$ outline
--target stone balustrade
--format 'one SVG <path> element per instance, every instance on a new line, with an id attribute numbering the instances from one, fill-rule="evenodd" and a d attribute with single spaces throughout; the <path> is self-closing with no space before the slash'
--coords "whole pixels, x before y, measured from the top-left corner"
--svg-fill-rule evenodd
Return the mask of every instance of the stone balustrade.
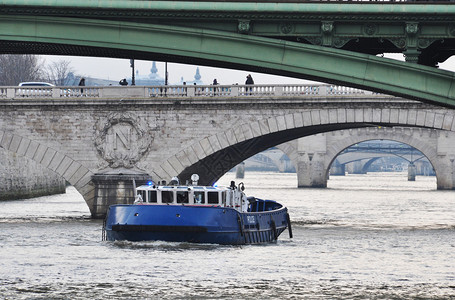
<path id="1" fill-rule="evenodd" d="M 81 87 L 77 86 L 53 87 L 45 87 L 41 86 L 33 87 L 0 87 L 0 99 L 9 99 L 50 98 L 55 99 L 68 97 L 105 98 L 127 98 L 180 97 L 184 98 L 205 97 L 211 97 L 215 96 L 220 97 L 286 97 L 331 96 L 351 96 L 380 95 L 364 90 L 342 86 L 334 85 L 322 85 L 318 84 L 308 85 L 297 85 L 293 84 L 291 85 L 190 85 L 152 86 L 87 86 Z"/>

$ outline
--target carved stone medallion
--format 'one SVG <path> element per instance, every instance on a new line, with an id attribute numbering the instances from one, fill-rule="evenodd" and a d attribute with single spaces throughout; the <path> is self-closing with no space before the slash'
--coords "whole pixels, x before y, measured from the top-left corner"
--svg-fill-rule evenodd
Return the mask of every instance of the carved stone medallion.
<path id="1" fill-rule="evenodd" d="M 153 138 L 152 133 L 148 126 L 145 122 L 141 122 L 138 118 L 129 113 L 112 113 L 105 120 L 101 120 L 97 125 L 97 135 L 95 141 L 95 145 L 98 152 L 109 164 L 110 168 L 117 168 L 121 167 L 128 168 L 132 168 L 149 149 Z"/>

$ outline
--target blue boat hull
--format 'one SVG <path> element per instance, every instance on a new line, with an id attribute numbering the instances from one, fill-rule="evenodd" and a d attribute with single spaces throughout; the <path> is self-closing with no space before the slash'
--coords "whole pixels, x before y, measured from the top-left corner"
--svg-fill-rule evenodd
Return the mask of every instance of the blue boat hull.
<path id="1" fill-rule="evenodd" d="M 286 208 L 262 212 L 255 212 L 241 213 L 231 208 L 201 206 L 155 205 L 114 205 L 109 208 L 105 226 L 106 240 L 150 241 L 155 240 L 178 242 L 209 243 L 235 245 L 265 243 L 277 240 L 278 236 L 288 227 L 289 218 Z"/>

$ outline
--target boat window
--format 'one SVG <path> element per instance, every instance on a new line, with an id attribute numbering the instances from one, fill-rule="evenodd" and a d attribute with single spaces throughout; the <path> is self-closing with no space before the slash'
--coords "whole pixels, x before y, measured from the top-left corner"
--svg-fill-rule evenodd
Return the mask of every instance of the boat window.
<path id="1" fill-rule="evenodd" d="M 173 201 L 173 191 L 161 191 L 161 195 L 162 203 L 172 203 Z"/>
<path id="2" fill-rule="evenodd" d="M 219 203 L 218 192 L 208 192 L 208 204 L 217 204 Z"/>
<path id="3" fill-rule="evenodd" d="M 154 189 L 153 191 L 148 191 L 148 197 L 147 202 L 156 203 L 157 203 L 157 193 Z"/>
<path id="4" fill-rule="evenodd" d="M 188 191 L 177 191 L 177 203 L 189 203 Z"/>
<path id="5" fill-rule="evenodd" d="M 205 202 L 204 191 L 194 191 L 194 203 L 197 204 L 205 204 Z"/>
<path id="6" fill-rule="evenodd" d="M 146 191 L 144 190 L 137 190 L 137 195 L 140 195 L 143 201 L 146 201 Z"/>

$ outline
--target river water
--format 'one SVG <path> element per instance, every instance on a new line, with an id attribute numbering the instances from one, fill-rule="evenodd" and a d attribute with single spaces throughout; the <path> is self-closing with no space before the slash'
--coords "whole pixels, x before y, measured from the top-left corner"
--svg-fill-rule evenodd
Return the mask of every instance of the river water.
<path id="1" fill-rule="evenodd" d="M 66 194 L 16 201 L 0 202 L 0 299 L 205 299 L 455 299 L 455 191 L 437 191 L 435 177 L 417 177 L 417 181 L 408 183 L 406 173 L 374 173 L 330 178 L 327 189 L 296 189 L 296 174 L 264 173 L 247 173 L 244 179 L 247 194 L 279 201 L 288 206 L 293 224 L 294 238 L 290 239 L 286 230 L 277 243 L 266 245 L 228 246 L 157 242 L 111 242 L 101 241 L 102 220 L 90 220 L 88 210 L 81 196 L 71 186 Z M 227 185 L 235 176 L 230 173 L 220 180 L 220 184 Z"/>

